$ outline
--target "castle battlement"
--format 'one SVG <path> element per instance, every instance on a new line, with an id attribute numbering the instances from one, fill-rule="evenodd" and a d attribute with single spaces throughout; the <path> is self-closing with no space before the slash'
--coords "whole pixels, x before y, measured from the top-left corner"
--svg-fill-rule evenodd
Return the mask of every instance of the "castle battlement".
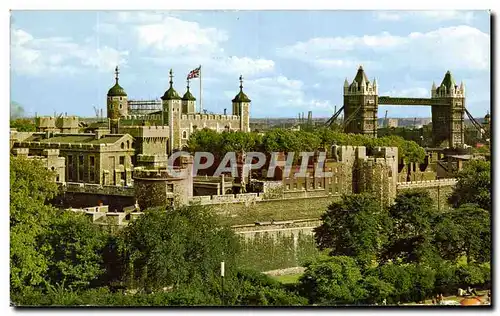
<path id="1" fill-rule="evenodd" d="M 241 118 L 237 115 L 233 115 L 215 114 L 182 114 L 181 119 L 184 120 L 193 120 L 197 121 L 204 120 L 209 120 L 228 121 L 237 121 Z"/>
<path id="2" fill-rule="evenodd" d="M 457 179 L 453 178 L 448 179 L 428 180 L 422 181 L 400 182 L 397 183 L 397 189 L 399 190 L 404 189 L 425 188 L 435 187 L 448 186 L 453 186 L 457 184 Z"/>
<path id="3" fill-rule="evenodd" d="M 162 115 L 160 114 L 145 114 L 143 115 L 127 115 L 123 116 L 123 119 L 130 120 L 160 120 L 162 119 Z"/>
<path id="4" fill-rule="evenodd" d="M 149 180 L 153 181 L 158 180 L 167 181 L 175 180 L 179 180 L 187 178 L 189 174 L 188 170 L 184 168 L 178 168 L 174 167 L 172 171 L 179 174 L 177 175 L 173 174 L 171 170 L 165 169 L 145 169 L 141 167 L 135 167 L 133 173 L 133 179 Z"/>

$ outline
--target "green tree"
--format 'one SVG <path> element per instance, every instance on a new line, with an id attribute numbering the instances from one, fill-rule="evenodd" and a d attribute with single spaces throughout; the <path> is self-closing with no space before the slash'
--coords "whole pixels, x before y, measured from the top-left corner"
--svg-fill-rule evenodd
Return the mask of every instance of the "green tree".
<path id="1" fill-rule="evenodd" d="M 399 259 L 407 263 L 430 261 L 435 259 L 436 252 L 433 243 L 433 219 L 435 216 L 435 211 L 433 201 L 428 192 L 423 190 L 410 190 L 401 192 L 396 198 L 395 202 L 389 209 L 392 227 L 388 242 L 382 255 L 382 260 L 394 260 Z"/>
<path id="2" fill-rule="evenodd" d="M 176 286 L 189 283 L 195 279 L 205 283 L 215 274 L 219 272 L 220 261 L 225 261 L 229 267 L 233 265 L 238 248 L 238 241 L 233 231 L 228 227 L 220 226 L 217 218 L 209 208 L 195 205 L 176 209 L 155 209 L 147 210 L 145 214 L 125 228 L 124 235 L 124 244 L 127 245 L 126 254 L 131 268 L 132 278 L 139 281 L 138 286 L 151 290 L 171 286 Z"/>
<path id="3" fill-rule="evenodd" d="M 193 153 L 196 152 L 211 152 L 215 155 L 221 155 L 222 151 L 222 134 L 210 129 L 201 129 L 203 130 L 198 130 L 192 134 L 190 136 L 187 143 L 187 150 Z"/>
<path id="4" fill-rule="evenodd" d="M 489 212 L 480 208 L 473 204 L 465 204 L 459 208 L 453 209 L 441 215 L 437 220 L 435 228 L 435 242 L 441 256 L 446 259 L 456 261 L 464 255 L 468 263 L 477 262 L 481 263 L 490 261 L 491 251 L 491 235 L 490 216 Z"/>
<path id="5" fill-rule="evenodd" d="M 430 296 L 434 288 L 435 278 L 435 271 L 431 268 L 425 265 L 409 264 L 397 264 L 389 263 L 380 267 L 380 278 L 393 286 L 394 290 L 390 296 L 390 302 L 394 303 L 401 302 L 419 302 Z"/>
<path id="6" fill-rule="evenodd" d="M 48 262 L 39 243 L 39 238 L 46 228 L 55 210 L 52 206 L 48 205 L 47 201 L 54 197 L 57 193 L 57 185 L 52 181 L 53 173 L 45 168 L 40 161 L 19 157 L 10 156 L 10 274 L 11 290 L 16 291 L 23 291 L 26 287 L 44 285 L 44 277 L 48 266 Z"/>
<path id="7" fill-rule="evenodd" d="M 18 119 L 11 120 L 10 123 L 10 128 L 15 128 L 17 131 L 22 132 L 34 132 L 36 131 L 36 127 L 34 123 L 31 119 L 17 118 Z"/>
<path id="8" fill-rule="evenodd" d="M 362 275 L 358 266 L 353 258 L 344 256 L 337 256 L 335 257 L 323 257 L 314 262 L 306 264 L 306 270 L 299 280 L 299 285 L 302 295 L 308 298 L 310 304 L 338 305 L 339 304 L 353 304 L 361 302 L 366 295 L 366 291 L 362 285 Z"/>
<path id="9" fill-rule="evenodd" d="M 375 262 L 381 246 L 385 239 L 387 215 L 386 211 L 380 207 L 380 203 L 372 196 L 367 194 L 356 194 L 354 195 L 343 195 L 342 201 L 331 204 L 328 208 L 327 212 L 322 215 L 322 223 L 319 227 L 315 228 L 315 236 L 316 242 L 320 250 L 327 249 L 331 249 L 330 255 L 350 256 L 354 257 L 363 268 L 367 267 Z"/>
<path id="10" fill-rule="evenodd" d="M 491 164 L 489 161 L 473 160 L 466 163 L 463 169 L 458 173 L 457 178 L 458 181 L 449 199 L 451 205 L 456 208 L 462 205 L 472 203 L 476 204 L 481 208 L 491 212 L 492 208 L 491 207 Z"/>
<path id="11" fill-rule="evenodd" d="M 105 271 L 103 265 L 103 250 L 106 245 L 107 239 L 107 233 L 94 224 L 83 214 L 76 214 L 65 211 L 59 211 L 52 219 L 50 224 L 41 237 L 42 248 L 46 250 L 45 256 L 49 259 L 48 269 L 47 274 L 51 284 L 61 284 L 64 288 L 79 289 L 85 289 L 97 283 L 98 279 L 103 275 Z"/>

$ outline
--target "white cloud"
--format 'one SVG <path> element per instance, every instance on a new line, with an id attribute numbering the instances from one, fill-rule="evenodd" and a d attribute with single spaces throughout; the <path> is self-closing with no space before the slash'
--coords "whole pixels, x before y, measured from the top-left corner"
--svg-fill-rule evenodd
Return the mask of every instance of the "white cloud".
<path id="1" fill-rule="evenodd" d="M 458 21 L 469 24 L 473 21 L 474 17 L 474 12 L 470 11 L 448 10 L 438 10 L 436 11 L 378 11 L 374 13 L 376 19 L 383 21 L 400 21 L 406 19 L 412 19 L 421 21 L 426 20 L 438 22 L 447 21 Z"/>
<path id="2" fill-rule="evenodd" d="M 140 46 L 145 49 L 153 49 L 162 54 L 173 54 L 177 55 L 186 54 L 201 54 L 203 55 L 221 52 L 220 44 L 228 40 L 227 32 L 213 28 L 204 28 L 195 22 L 186 21 L 173 17 L 168 16 L 157 22 L 143 21 L 134 27 L 134 31 Z"/>
<path id="3" fill-rule="evenodd" d="M 75 42 L 70 38 L 58 37 L 36 38 L 22 29 L 12 28 L 11 35 L 11 64 L 12 70 L 18 73 L 28 75 L 38 75 L 52 73 L 58 73 L 73 74 L 81 72 L 86 68 L 92 68 L 98 71 L 108 71 L 118 64 L 126 64 L 127 51 L 121 52 L 107 46 L 102 46 L 92 47 L 92 45 L 82 45 Z"/>
<path id="4" fill-rule="evenodd" d="M 384 32 L 378 35 L 353 36 L 329 38 L 314 38 L 304 42 L 299 42 L 278 50 L 278 54 L 284 57 L 300 60 L 311 64 L 319 69 L 341 67 L 352 67 L 355 63 L 366 64 L 366 62 L 358 62 L 355 57 L 359 56 L 358 60 L 368 59 L 362 56 L 369 56 L 369 61 L 387 68 L 414 66 L 420 68 L 430 68 L 443 67 L 453 69 L 489 70 L 490 56 L 490 35 L 482 32 L 475 28 L 465 25 L 442 28 L 424 33 L 417 32 L 411 33 L 406 36 L 397 36 Z"/>
<path id="5" fill-rule="evenodd" d="M 216 61 L 217 65 L 216 66 L 220 71 L 233 74 L 241 74 L 244 76 L 250 76 L 264 73 L 273 71 L 275 65 L 274 61 L 265 59 L 254 59 L 247 57 L 240 57 L 232 56 L 227 58 Z"/>
<path id="6" fill-rule="evenodd" d="M 132 35 L 142 54 L 142 59 L 151 61 L 161 66 L 170 66 L 174 64 L 180 68 L 194 67 L 199 64 L 203 65 L 205 69 L 221 74 L 234 75 L 253 76 L 274 71 L 275 64 L 273 60 L 261 58 L 251 58 L 247 56 L 229 56 L 222 47 L 229 39 L 227 31 L 211 27 L 205 27 L 196 22 L 186 21 L 171 13 L 155 12 L 118 12 L 116 16 L 117 23 L 123 23 L 120 27 L 122 31 Z"/>
<path id="7" fill-rule="evenodd" d="M 267 77 L 244 81 L 244 89 L 247 94 L 252 100 L 252 112 L 259 116 L 266 115 L 277 116 L 281 116 L 290 109 L 294 111 L 313 111 L 325 113 L 331 113 L 334 107 L 329 100 L 320 100 L 316 98 L 309 97 L 306 92 L 308 87 L 300 80 L 290 79 L 280 74 L 279 76 Z M 226 97 L 231 98 L 235 95 L 235 91 L 225 91 Z M 290 115 L 289 111 L 287 114 Z"/>

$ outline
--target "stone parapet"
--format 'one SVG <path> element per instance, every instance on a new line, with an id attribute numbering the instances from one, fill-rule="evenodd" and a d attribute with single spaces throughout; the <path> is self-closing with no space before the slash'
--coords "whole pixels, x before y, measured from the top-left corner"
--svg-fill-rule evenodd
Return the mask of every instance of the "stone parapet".
<path id="1" fill-rule="evenodd" d="M 457 179 L 452 178 L 454 179 L 445 179 L 433 180 L 421 181 L 401 182 L 397 183 L 397 189 L 400 190 L 404 189 L 429 188 L 447 186 L 452 186 L 456 185 L 457 181 Z"/>
<path id="2" fill-rule="evenodd" d="M 72 192 L 82 193 L 97 194 L 105 195 L 126 196 L 134 196 L 135 192 L 133 187 L 129 186 L 118 186 L 106 185 L 94 184 L 82 183 L 66 182 L 64 183 L 60 183 L 61 188 L 65 191 Z"/>
<path id="3" fill-rule="evenodd" d="M 240 117 L 240 116 L 236 115 L 232 115 L 214 114 L 185 114 L 181 115 L 181 120 L 204 120 L 233 121 L 239 121 Z"/>

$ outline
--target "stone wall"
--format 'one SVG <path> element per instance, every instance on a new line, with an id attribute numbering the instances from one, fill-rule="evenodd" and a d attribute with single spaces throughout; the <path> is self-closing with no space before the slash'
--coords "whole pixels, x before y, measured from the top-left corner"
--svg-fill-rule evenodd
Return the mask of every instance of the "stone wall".
<path id="1" fill-rule="evenodd" d="M 397 188 L 399 192 L 406 190 L 419 189 L 423 189 L 429 192 L 431 197 L 435 203 L 439 210 L 444 210 L 449 207 L 447 201 L 453 190 L 453 187 L 456 185 L 457 181 L 456 179 L 443 179 L 439 180 L 434 180 L 422 181 L 408 182 L 398 183 Z"/>

